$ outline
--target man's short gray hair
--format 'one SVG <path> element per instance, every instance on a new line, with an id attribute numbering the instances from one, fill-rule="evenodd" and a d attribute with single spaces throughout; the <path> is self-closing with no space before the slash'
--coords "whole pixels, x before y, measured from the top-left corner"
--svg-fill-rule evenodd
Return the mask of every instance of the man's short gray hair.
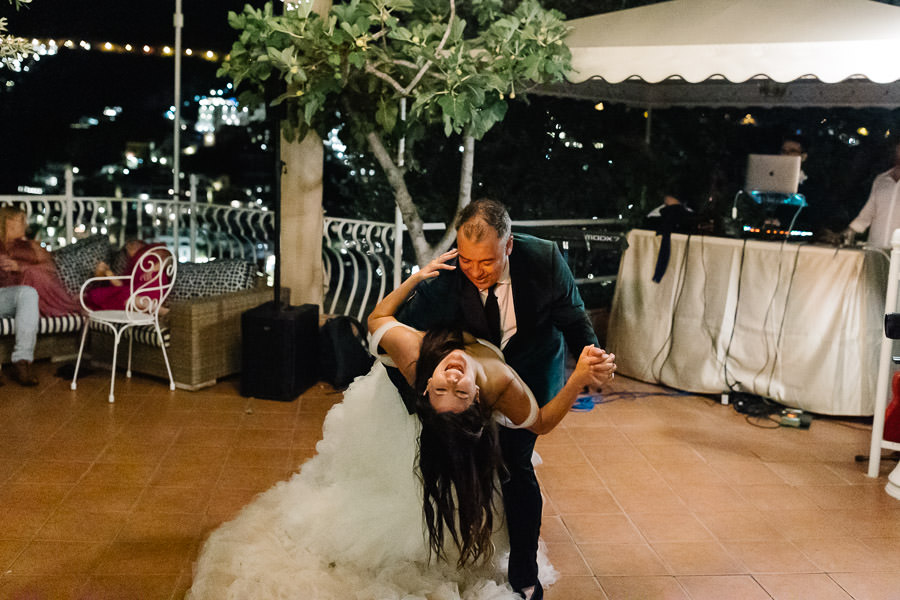
<path id="1" fill-rule="evenodd" d="M 460 211 L 457 221 L 457 232 L 463 232 L 465 236 L 475 242 L 480 242 L 489 231 L 495 231 L 500 240 L 505 240 L 511 233 L 511 220 L 505 205 L 495 200 L 487 198 L 481 198 L 471 202 Z"/>

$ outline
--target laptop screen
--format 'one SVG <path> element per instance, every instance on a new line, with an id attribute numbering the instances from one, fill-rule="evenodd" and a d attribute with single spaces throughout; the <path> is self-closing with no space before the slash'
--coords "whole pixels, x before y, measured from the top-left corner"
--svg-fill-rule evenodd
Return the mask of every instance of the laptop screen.
<path id="1" fill-rule="evenodd" d="M 748 157 L 746 176 L 745 191 L 750 192 L 793 194 L 797 193 L 800 175 L 801 158 L 796 156 L 751 154 Z"/>

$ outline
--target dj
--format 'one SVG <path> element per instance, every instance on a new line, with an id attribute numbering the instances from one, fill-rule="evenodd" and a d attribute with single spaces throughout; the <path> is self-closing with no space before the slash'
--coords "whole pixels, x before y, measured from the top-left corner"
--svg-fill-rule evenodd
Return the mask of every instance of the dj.
<path id="1" fill-rule="evenodd" d="M 870 228 L 868 241 L 869 245 L 885 248 L 889 248 L 891 244 L 891 237 L 895 229 L 900 228 L 900 207 L 896 206 L 900 198 L 900 141 L 893 146 L 893 164 L 892 168 L 878 175 L 873 182 L 868 200 L 856 217 L 845 231 L 845 236 L 848 242 L 852 242 L 855 234 L 864 232 Z"/>

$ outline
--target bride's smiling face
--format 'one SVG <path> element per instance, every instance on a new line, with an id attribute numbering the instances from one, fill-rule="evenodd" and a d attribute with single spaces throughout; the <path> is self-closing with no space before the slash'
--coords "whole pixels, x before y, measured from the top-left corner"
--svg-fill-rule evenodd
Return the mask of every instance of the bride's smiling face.
<path id="1" fill-rule="evenodd" d="M 478 397 L 478 389 L 475 378 L 475 361 L 462 350 L 454 350 L 447 355 L 437 366 L 428 382 L 426 389 L 431 404 L 436 412 L 451 412 L 458 413 L 467 409 Z"/>

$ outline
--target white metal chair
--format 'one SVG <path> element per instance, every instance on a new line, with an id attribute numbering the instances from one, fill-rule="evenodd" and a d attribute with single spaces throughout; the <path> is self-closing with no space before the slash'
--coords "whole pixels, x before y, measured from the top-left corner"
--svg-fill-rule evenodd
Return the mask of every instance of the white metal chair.
<path id="1" fill-rule="evenodd" d="M 177 265 L 172 253 L 166 248 L 161 246 L 148 249 L 137 260 L 130 275 L 99 277 L 93 277 L 84 282 L 80 291 L 80 299 L 86 318 L 71 388 L 77 390 L 77 379 L 86 339 L 91 323 L 96 323 L 110 329 L 114 337 L 109 398 L 110 403 L 114 403 L 114 391 L 118 346 L 122 336 L 129 328 L 152 325 L 158 338 L 170 380 L 170 390 L 176 390 L 159 321 L 159 310 L 171 291 L 176 277 Z M 130 291 L 123 310 L 94 310 L 85 304 L 85 291 L 96 282 L 110 282 L 119 279 Z M 131 362 L 134 331 L 129 336 L 129 352 L 126 376 L 131 378 Z"/>

